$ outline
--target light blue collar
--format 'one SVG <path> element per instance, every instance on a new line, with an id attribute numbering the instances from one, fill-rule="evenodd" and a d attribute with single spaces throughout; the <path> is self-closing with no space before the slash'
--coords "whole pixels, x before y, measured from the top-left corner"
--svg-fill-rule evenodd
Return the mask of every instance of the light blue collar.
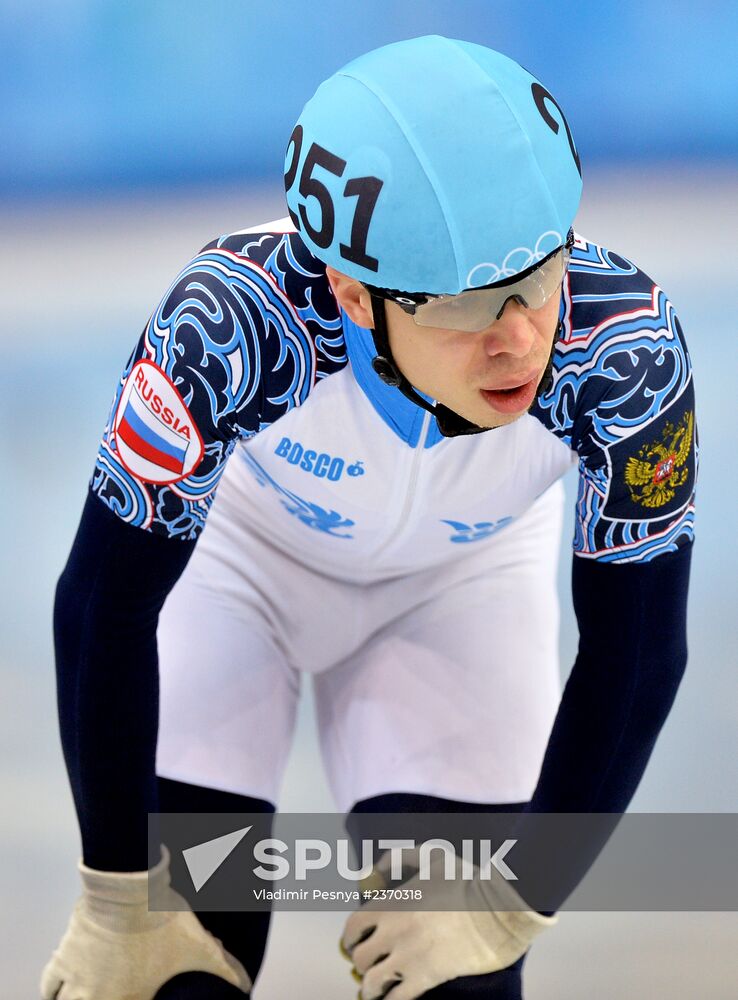
<path id="1" fill-rule="evenodd" d="M 413 448 L 418 447 L 425 411 L 403 395 L 396 387 L 386 385 L 375 372 L 371 363 L 376 353 L 370 330 L 358 326 L 341 310 L 342 323 L 347 353 L 355 379 L 382 420 L 406 443 Z M 427 449 L 444 439 L 433 416 L 425 443 Z M 431 402 L 430 398 L 421 393 L 424 398 Z"/>

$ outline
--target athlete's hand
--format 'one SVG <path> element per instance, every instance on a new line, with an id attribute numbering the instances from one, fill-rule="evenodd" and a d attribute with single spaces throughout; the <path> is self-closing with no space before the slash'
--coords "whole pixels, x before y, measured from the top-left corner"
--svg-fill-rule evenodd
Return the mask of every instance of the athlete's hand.
<path id="1" fill-rule="evenodd" d="M 75 907 L 65 934 L 42 974 L 41 993 L 43 1000 L 152 1000 L 158 989 L 170 978 L 182 972 L 203 971 L 219 976 L 248 993 L 252 985 L 245 969 L 200 923 L 191 910 L 153 912 L 148 910 L 148 891 L 157 900 L 156 905 L 183 907 L 184 901 L 169 885 L 169 854 L 163 846 L 161 862 L 149 872 L 112 873 L 93 870 L 80 863 L 83 892 Z"/>
<path id="2" fill-rule="evenodd" d="M 368 902 L 348 918 L 341 942 L 342 951 L 352 962 L 361 980 L 360 1000 L 376 1000 L 388 994 L 388 1000 L 413 1000 L 440 984 L 461 976 L 476 975 L 498 971 L 512 964 L 526 952 L 535 936 L 558 921 L 558 917 L 546 917 L 525 908 L 525 904 L 512 885 L 493 867 L 491 880 L 481 880 L 475 867 L 473 880 L 461 880 L 462 862 L 457 857 L 455 880 L 444 880 L 444 858 L 436 852 L 430 864 L 430 880 L 420 880 L 417 873 L 419 866 L 417 852 L 403 852 L 403 875 L 408 859 L 416 874 L 403 883 L 402 888 L 422 891 L 424 904 L 443 906 L 443 910 L 381 910 L 388 904 L 377 901 Z M 370 878 L 374 887 L 389 883 L 389 854 L 385 854 Z"/>

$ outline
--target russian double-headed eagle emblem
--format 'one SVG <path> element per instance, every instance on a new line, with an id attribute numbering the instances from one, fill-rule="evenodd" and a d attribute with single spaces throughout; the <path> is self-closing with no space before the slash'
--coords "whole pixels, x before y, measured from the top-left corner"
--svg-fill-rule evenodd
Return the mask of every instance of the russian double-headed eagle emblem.
<path id="1" fill-rule="evenodd" d="M 662 507 L 673 499 L 677 490 L 687 481 L 689 474 L 687 462 L 692 446 L 694 418 L 693 411 L 687 410 L 676 426 L 668 420 L 663 426 L 661 439 L 642 446 L 636 456 L 631 456 L 625 465 L 624 476 L 633 502 L 648 508 Z"/>

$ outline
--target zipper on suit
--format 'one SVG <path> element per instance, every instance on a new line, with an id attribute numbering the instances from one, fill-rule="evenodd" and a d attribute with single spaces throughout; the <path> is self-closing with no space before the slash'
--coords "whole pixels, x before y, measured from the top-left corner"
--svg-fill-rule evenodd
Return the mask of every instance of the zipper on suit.
<path id="1" fill-rule="evenodd" d="M 425 411 L 418 442 L 416 446 L 402 508 L 397 522 L 394 529 L 382 545 L 375 550 L 374 555 L 379 555 L 392 545 L 404 529 L 409 518 L 413 505 L 421 464 L 433 414 Z"/>

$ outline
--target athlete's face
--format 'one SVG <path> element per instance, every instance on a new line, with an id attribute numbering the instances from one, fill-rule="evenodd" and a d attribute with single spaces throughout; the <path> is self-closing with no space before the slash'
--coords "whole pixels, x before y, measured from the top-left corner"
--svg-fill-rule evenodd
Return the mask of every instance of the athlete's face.
<path id="1" fill-rule="evenodd" d="M 560 294 L 554 294 L 540 309 L 532 310 L 512 300 L 508 301 L 501 317 L 482 330 L 474 333 L 420 326 L 395 303 L 385 302 L 390 347 L 397 365 L 413 386 L 478 426 L 496 427 L 511 423 L 526 413 L 535 401 L 535 391 L 546 368 L 558 322 Z M 337 299 L 353 321 L 361 326 L 372 327 L 372 300 L 362 285 L 328 268 L 328 276 Z"/>

